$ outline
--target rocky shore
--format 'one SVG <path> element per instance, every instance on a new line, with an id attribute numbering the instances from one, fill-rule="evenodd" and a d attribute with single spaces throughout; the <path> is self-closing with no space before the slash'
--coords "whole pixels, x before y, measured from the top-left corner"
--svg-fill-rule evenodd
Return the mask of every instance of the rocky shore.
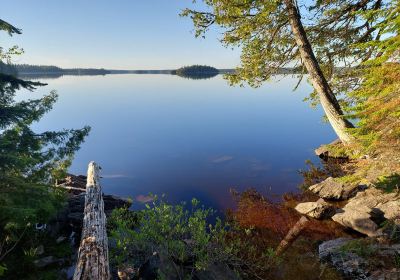
<path id="1" fill-rule="evenodd" d="M 391 168 L 386 169 L 382 167 L 380 161 L 364 157 L 349 163 L 349 157 L 332 157 L 325 146 L 316 149 L 316 153 L 323 161 L 332 159 L 344 165 L 352 165 L 342 176 L 330 176 L 308 187 L 307 191 L 317 196 L 317 200 L 298 203 L 294 210 L 309 219 L 334 221 L 351 232 L 351 237 L 339 238 L 321 242 L 318 250 L 320 262 L 328 264 L 333 267 L 343 275 L 344 279 L 367 279 L 371 280 L 390 279 L 400 279 L 400 193 L 397 188 L 387 189 L 378 184 L 380 174 L 386 174 Z M 67 193 L 67 200 L 65 206 L 51 222 L 47 228 L 58 242 L 70 242 L 74 248 L 79 241 L 81 233 L 85 200 L 86 176 L 69 174 L 66 178 L 57 182 L 57 187 L 64 189 Z M 39 267 L 58 264 L 62 267 L 65 273 L 70 275 L 73 270 L 76 254 L 72 255 L 70 260 L 60 259 L 45 253 L 35 264 Z M 106 215 L 110 215 L 113 209 L 132 206 L 130 200 L 111 195 L 103 195 Z M 143 279 L 149 279 L 160 266 L 160 258 L 154 255 L 153 261 L 149 260 L 140 267 Z M 215 278 L 208 275 L 197 275 L 198 279 L 226 279 L 221 276 L 233 271 L 225 268 Z M 215 272 L 221 269 L 211 268 L 207 273 Z M 369 171 L 365 172 L 365 165 L 369 166 Z M 121 269 L 118 273 L 129 272 Z M 126 279 L 121 274 L 120 279 Z"/>
<path id="2" fill-rule="evenodd" d="M 67 192 L 67 200 L 66 207 L 61 211 L 59 213 L 53 222 L 56 227 L 62 228 L 68 232 L 74 232 L 78 237 L 82 229 L 83 216 L 85 201 L 86 176 L 81 175 L 75 176 L 77 175 L 68 174 L 64 180 L 57 182 L 57 187 L 65 189 Z M 117 208 L 127 207 L 128 208 L 131 206 L 132 202 L 128 199 L 112 195 L 104 194 L 103 196 L 105 211 L 106 215 L 110 215 L 113 210 Z"/>
<path id="3" fill-rule="evenodd" d="M 39 268 L 57 265 L 61 268 L 59 272 L 66 275 L 68 279 L 72 276 L 76 260 L 76 249 L 79 244 L 82 228 L 85 202 L 86 182 L 86 176 L 68 174 L 65 179 L 58 181 L 56 187 L 65 190 L 67 199 L 64 208 L 59 211 L 56 217 L 55 217 L 46 225 L 39 225 L 45 230 L 49 232 L 55 239 L 57 244 L 69 243 L 72 248 L 73 254 L 68 258 L 59 258 L 49 254 L 43 250 L 43 246 L 37 247 L 37 254 L 41 257 L 34 264 Z M 131 201 L 127 199 L 111 195 L 104 194 L 103 196 L 105 212 L 108 217 L 114 209 L 125 207 L 129 208 L 131 205 Z"/>
<path id="4" fill-rule="evenodd" d="M 337 178 L 329 177 L 322 181 L 309 187 L 308 190 L 319 197 L 318 201 L 303 202 L 298 204 L 295 208 L 299 213 L 312 219 L 326 220 L 330 219 L 350 230 L 358 234 L 359 238 L 342 238 L 326 241 L 319 245 L 319 256 L 321 261 L 329 263 L 342 273 L 346 279 L 367 279 L 371 280 L 386 279 L 400 279 L 400 194 L 397 188 L 385 189 L 378 183 L 380 175 L 388 172 L 382 168 L 379 173 L 376 166 L 381 166 L 381 162 L 375 159 L 376 163 L 367 156 L 351 163 L 353 167 L 350 176 Z M 327 160 L 329 156 L 328 148 L 323 146 L 314 151 L 321 158 Z M 360 161 L 368 161 L 369 165 L 361 165 Z M 356 178 L 353 180 L 344 180 L 349 178 Z M 364 168 L 360 171 L 360 165 Z"/>

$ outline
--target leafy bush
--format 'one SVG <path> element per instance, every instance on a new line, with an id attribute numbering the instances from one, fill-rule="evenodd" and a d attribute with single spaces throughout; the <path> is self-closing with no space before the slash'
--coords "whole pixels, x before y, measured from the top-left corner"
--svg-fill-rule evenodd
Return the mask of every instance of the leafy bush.
<path id="1" fill-rule="evenodd" d="M 118 266 L 130 261 L 139 259 L 139 263 L 134 264 L 136 267 L 143 263 L 156 253 L 162 258 L 166 258 L 175 266 L 180 267 L 175 271 L 180 275 L 183 267 L 189 268 L 190 273 L 197 271 L 206 269 L 211 262 L 218 261 L 223 261 L 224 250 L 221 246 L 222 239 L 226 232 L 226 228 L 218 218 L 214 226 L 207 222 L 215 212 L 211 209 L 206 209 L 203 207 L 199 207 L 199 200 L 192 199 L 190 207 L 184 203 L 176 205 L 170 205 L 161 200 L 156 199 L 151 205 L 146 204 L 146 209 L 139 212 L 131 212 L 127 209 L 122 209 L 114 210 L 109 222 L 110 236 L 111 243 L 116 242 L 111 247 L 111 259 Z M 139 255 L 133 255 L 139 253 Z"/>
<path id="2" fill-rule="evenodd" d="M 387 176 L 379 176 L 376 182 L 375 181 L 375 186 L 380 189 L 384 190 L 385 192 L 389 192 L 398 191 L 400 187 L 400 174 L 395 173 Z"/>
<path id="3" fill-rule="evenodd" d="M 114 210 L 108 222 L 110 246 L 111 264 L 120 268 L 133 267 L 136 273 L 144 267 L 149 263 L 153 262 L 155 257 L 159 259 L 159 266 L 158 277 L 166 276 L 184 279 L 190 278 L 204 270 L 210 270 L 217 265 L 223 265 L 246 279 L 294 279 L 286 277 L 302 273 L 301 279 L 318 279 L 309 277 L 310 270 L 315 271 L 314 262 L 318 262 L 317 258 L 304 260 L 301 266 L 295 259 L 313 249 L 313 240 L 336 237 L 338 233 L 336 228 L 324 223 L 312 223 L 305 232 L 306 238 L 292 249 L 288 251 L 289 256 L 277 256 L 274 250 L 290 228 L 298 220 L 299 215 L 292 209 L 281 203 L 273 203 L 265 199 L 253 189 L 237 195 L 238 208 L 227 215 L 228 220 L 223 222 L 217 218 L 213 225 L 208 222 L 213 218 L 214 210 L 199 207 L 199 202 L 195 199 L 189 204 L 170 205 L 161 200 L 156 200 L 141 211 L 132 212 L 127 209 Z"/>
<path id="4" fill-rule="evenodd" d="M 348 94 L 352 98 L 357 105 L 352 108 L 354 115 L 358 120 L 357 127 L 353 132 L 361 146 L 366 152 L 370 153 L 388 147 L 392 148 L 399 147 L 400 123 L 400 65 L 397 63 L 386 63 L 373 67 L 368 67 L 365 71 L 364 79 L 360 87 L 356 90 Z"/>

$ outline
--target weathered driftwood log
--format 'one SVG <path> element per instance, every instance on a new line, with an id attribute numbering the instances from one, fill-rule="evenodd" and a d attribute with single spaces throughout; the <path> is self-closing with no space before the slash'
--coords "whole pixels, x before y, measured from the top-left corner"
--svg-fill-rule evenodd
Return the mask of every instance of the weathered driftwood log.
<path id="1" fill-rule="evenodd" d="M 85 192 L 86 192 L 86 189 L 84 189 L 73 187 L 67 186 L 63 184 L 58 184 L 60 185 L 56 185 L 56 187 L 68 190 L 69 191 Z"/>
<path id="2" fill-rule="evenodd" d="M 108 251 L 108 242 L 106 230 L 106 218 L 104 210 L 104 204 L 102 196 L 102 189 L 99 182 L 99 166 L 94 162 L 90 162 L 88 169 L 85 203 L 82 236 L 78 254 L 78 258 L 73 279 L 76 280 L 106 280 L 110 279 Z"/>
<path id="3" fill-rule="evenodd" d="M 306 226 L 310 220 L 306 217 L 304 216 L 303 215 L 289 231 L 286 235 L 285 237 L 280 243 L 276 251 L 277 256 L 278 255 L 282 255 L 294 241 L 295 241 L 302 231 Z"/>

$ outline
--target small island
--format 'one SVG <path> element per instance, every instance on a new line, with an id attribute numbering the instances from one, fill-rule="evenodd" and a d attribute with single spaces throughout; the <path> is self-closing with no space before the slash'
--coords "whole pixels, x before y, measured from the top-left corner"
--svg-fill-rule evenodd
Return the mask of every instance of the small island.
<path id="1" fill-rule="evenodd" d="M 181 77 L 192 79 L 205 79 L 214 77 L 220 73 L 219 70 L 213 67 L 204 65 L 193 65 L 191 66 L 185 66 L 171 72 L 171 74 L 177 75 Z"/>

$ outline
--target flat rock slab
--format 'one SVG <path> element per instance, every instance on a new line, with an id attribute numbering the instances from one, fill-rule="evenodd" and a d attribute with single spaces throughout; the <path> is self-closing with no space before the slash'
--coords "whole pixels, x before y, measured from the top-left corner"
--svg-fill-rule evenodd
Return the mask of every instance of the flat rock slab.
<path id="1" fill-rule="evenodd" d="M 378 226 L 375 222 L 371 220 L 371 209 L 367 207 L 352 208 L 348 208 L 344 207 L 340 212 L 335 214 L 331 219 L 344 226 L 352 229 L 368 236 L 373 237 L 379 235 L 378 231 Z"/>
<path id="2" fill-rule="evenodd" d="M 332 145 L 337 145 L 341 143 L 341 140 L 339 139 L 337 139 L 335 140 L 329 144 L 322 145 L 318 148 L 314 150 L 315 154 L 319 157 L 327 156 L 329 152 L 329 148 L 328 147 Z"/>
<path id="3" fill-rule="evenodd" d="M 393 220 L 396 224 L 400 225 L 400 199 L 398 196 L 397 199 L 388 201 L 386 202 L 379 203 L 376 207 L 378 209 L 383 212 L 385 218 L 388 219 Z"/>
<path id="4" fill-rule="evenodd" d="M 369 188 L 362 192 L 358 192 L 356 196 L 350 199 L 348 203 L 331 218 L 342 225 L 353 229 L 363 234 L 370 236 L 376 236 L 381 234 L 378 225 L 375 221 L 380 220 L 390 219 L 400 225 L 400 196 L 396 193 L 387 193 L 375 188 Z"/>
<path id="5" fill-rule="evenodd" d="M 80 233 L 82 229 L 83 215 L 85 203 L 85 193 L 80 193 L 80 194 L 72 196 L 68 199 L 68 206 L 66 210 L 65 221 L 67 224 L 71 225 L 75 232 Z M 104 208 L 106 215 L 110 215 L 114 209 L 118 208 L 122 208 L 124 207 L 128 208 L 131 206 L 132 202 L 128 199 L 123 198 L 112 195 L 103 195 Z"/>
<path id="6" fill-rule="evenodd" d="M 52 265 L 61 263 L 65 261 L 64 259 L 55 258 L 54 256 L 47 256 L 34 261 L 34 265 L 39 268 L 44 268 L 44 267 Z"/>
<path id="7" fill-rule="evenodd" d="M 330 200 L 343 200 L 347 199 L 357 192 L 357 191 L 361 189 L 359 185 L 346 185 L 343 183 L 336 180 L 332 177 L 328 177 L 328 178 L 321 182 L 317 184 L 310 186 L 309 190 L 322 198 Z"/>
<path id="8" fill-rule="evenodd" d="M 355 240 L 352 238 L 342 238 L 344 237 L 326 241 L 320 244 L 318 249 L 319 253 L 319 258 L 322 260 L 328 260 L 328 259 L 332 253 L 333 254 L 337 252 L 345 245 L 350 241 Z"/>
<path id="9" fill-rule="evenodd" d="M 299 203 L 295 208 L 295 210 L 302 214 L 312 218 L 319 219 L 327 219 L 332 217 L 335 213 L 335 208 L 332 206 L 324 202 L 318 201 L 314 202 L 309 202 Z"/>

